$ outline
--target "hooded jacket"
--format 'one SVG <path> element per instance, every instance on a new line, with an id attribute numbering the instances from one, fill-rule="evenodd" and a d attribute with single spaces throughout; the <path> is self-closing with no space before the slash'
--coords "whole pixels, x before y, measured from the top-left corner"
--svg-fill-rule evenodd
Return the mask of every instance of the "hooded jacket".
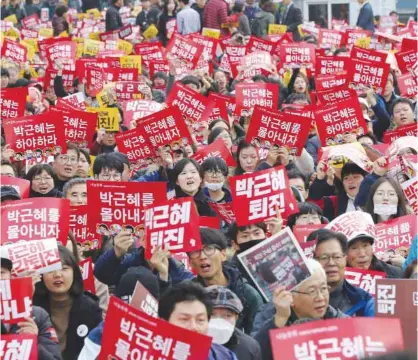
<path id="1" fill-rule="evenodd" d="M 251 333 L 255 316 L 258 310 L 263 305 L 263 300 L 257 291 L 243 278 L 238 270 L 228 265 L 223 265 L 223 272 L 228 280 L 228 285 L 227 287 L 237 295 L 241 301 L 243 306 L 243 310 L 239 316 L 236 324 L 236 328 L 244 330 L 247 334 Z M 205 287 L 206 287 L 204 280 L 199 276 L 194 279 Z"/>
<path id="2" fill-rule="evenodd" d="M 268 318 L 268 320 L 264 322 L 262 326 L 258 332 L 254 337 L 259 344 L 262 351 L 262 360 L 273 360 L 271 344 L 270 340 L 269 331 L 273 329 L 277 329 L 274 320 L 275 309 L 273 303 L 269 303 L 264 306 L 272 305 L 269 308 L 269 312 L 273 306 L 273 311 Z M 329 305 L 323 319 L 345 318 L 349 317 L 340 311 L 335 309 Z M 292 310 L 289 318 L 285 326 L 287 327 L 306 319 L 298 319 L 296 315 Z M 316 321 L 313 318 L 312 321 Z"/>
<path id="3" fill-rule="evenodd" d="M 262 8 L 262 10 L 256 13 L 254 17 L 254 22 L 258 23 L 256 27 L 257 31 L 256 32 L 251 34 L 261 38 L 267 35 L 268 33 L 268 28 L 270 24 L 274 24 L 275 23 L 275 19 L 274 15 L 270 12 L 264 11 Z"/>
<path id="4" fill-rule="evenodd" d="M 99 306 L 98 298 L 94 295 L 88 292 L 85 292 L 75 298 L 69 316 L 69 322 L 66 335 L 67 337 L 66 348 L 62 354 L 62 360 L 72 360 L 77 358 L 83 347 L 84 343 L 84 339 L 92 329 L 94 329 L 102 320 L 102 311 Z M 36 292 L 33 300 L 34 304 L 41 307 L 49 313 L 50 313 L 49 296 L 36 297 Z"/>
<path id="5" fill-rule="evenodd" d="M 60 348 L 55 330 L 51 322 L 51 320 L 47 312 L 42 308 L 38 306 L 33 306 L 32 311 L 32 316 L 37 326 L 38 330 L 38 334 L 37 338 L 38 342 L 38 360 L 61 360 L 61 355 Z M 10 334 L 17 334 L 18 326 L 15 324 L 10 327 L 8 332 L 5 327 L 2 323 L 1 326 L 1 335 Z"/>

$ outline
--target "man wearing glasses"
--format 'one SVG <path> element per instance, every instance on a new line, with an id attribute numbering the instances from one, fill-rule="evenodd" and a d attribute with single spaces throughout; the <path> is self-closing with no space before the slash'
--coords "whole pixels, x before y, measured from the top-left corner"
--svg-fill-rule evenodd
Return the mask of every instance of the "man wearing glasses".
<path id="1" fill-rule="evenodd" d="M 311 234 L 312 239 L 316 239 L 316 246 L 314 254 L 316 260 L 321 264 L 325 271 L 327 278 L 327 283 L 330 287 L 330 304 L 335 308 L 350 316 L 375 316 L 375 303 L 373 297 L 365 291 L 348 283 L 344 276 L 347 263 L 347 239 L 345 235 L 341 233 L 337 233 L 326 229 L 321 229 Z"/>
<path id="2" fill-rule="evenodd" d="M 220 231 L 209 228 L 201 228 L 200 231 L 202 246 L 201 250 L 188 253 L 191 265 L 196 271 L 198 275 L 195 280 L 205 287 L 213 285 L 218 285 L 227 287 L 237 295 L 243 304 L 244 308 L 240 315 L 236 324 L 236 327 L 243 330 L 249 334 L 252 330 L 255 314 L 262 305 L 263 301 L 259 293 L 247 281 L 235 267 L 223 264 L 226 260 L 226 256 L 227 240 Z"/>
<path id="3" fill-rule="evenodd" d="M 67 154 L 59 154 L 55 155 L 55 158 L 53 163 L 53 167 L 56 173 L 58 179 L 55 184 L 55 186 L 58 190 L 62 192 L 65 184 L 76 175 L 77 168 L 80 154 L 78 148 L 72 144 L 67 144 Z"/>
<path id="4" fill-rule="evenodd" d="M 94 163 L 93 168 L 94 179 L 97 180 L 118 182 L 122 181 L 122 176 L 124 169 L 124 165 L 122 161 L 111 153 L 106 153 L 98 156 L 97 157 Z"/>
<path id="5" fill-rule="evenodd" d="M 275 290 L 273 294 L 274 314 L 269 316 L 266 321 L 263 321 L 260 330 L 256 333 L 255 338 L 259 343 L 262 351 L 262 360 L 273 360 L 269 331 L 273 329 L 281 328 L 304 322 L 311 320 L 339 318 L 348 317 L 345 314 L 329 305 L 329 288 L 325 271 L 319 262 L 310 258 L 307 264 L 313 275 L 302 282 L 291 291 L 287 291 L 284 287 L 280 287 Z M 261 312 L 257 314 L 257 321 L 260 323 L 259 317 L 265 317 Z"/>

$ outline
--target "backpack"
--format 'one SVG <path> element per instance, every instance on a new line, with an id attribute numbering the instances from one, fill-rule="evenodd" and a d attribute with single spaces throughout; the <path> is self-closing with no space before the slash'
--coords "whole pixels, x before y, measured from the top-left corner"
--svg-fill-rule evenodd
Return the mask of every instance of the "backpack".
<path id="1" fill-rule="evenodd" d="M 253 17 L 255 18 L 251 21 L 250 27 L 251 25 L 251 35 L 253 35 L 257 37 L 263 37 L 264 33 L 261 22 L 261 18 L 257 17 Z"/>

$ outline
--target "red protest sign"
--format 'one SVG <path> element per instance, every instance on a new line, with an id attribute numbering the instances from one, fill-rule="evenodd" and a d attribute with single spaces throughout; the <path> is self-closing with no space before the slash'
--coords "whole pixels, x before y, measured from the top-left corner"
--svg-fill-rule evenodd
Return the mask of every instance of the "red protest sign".
<path id="1" fill-rule="evenodd" d="M 124 125 L 128 127 L 133 121 L 135 127 L 136 121 L 150 115 L 162 110 L 163 109 L 163 105 L 155 101 L 150 100 L 146 100 L 138 99 L 140 100 L 135 100 L 123 101 L 122 105 L 124 117 Z"/>
<path id="2" fill-rule="evenodd" d="M 198 360 L 207 359 L 212 341 L 210 337 L 186 329 L 180 328 L 163 320 L 154 318 L 114 297 L 111 297 L 110 300 L 103 332 L 102 345 L 98 360 L 106 360 L 119 354 L 120 344 L 125 344 L 125 348 L 130 354 L 138 359 L 146 356 L 150 358 L 159 358 L 164 357 L 168 359 L 185 358 L 185 353 L 188 360 Z"/>
<path id="3" fill-rule="evenodd" d="M 247 47 L 243 45 L 226 45 L 223 50 L 224 50 L 224 54 L 223 58 L 227 59 L 229 61 L 230 67 L 231 72 L 233 77 L 236 77 L 238 74 L 237 67 L 240 63 L 242 58 L 247 54 Z"/>
<path id="4" fill-rule="evenodd" d="M 173 58 L 181 60 L 184 64 L 189 70 L 196 68 L 197 64 L 202 53 L 203 53 L 204 47 L 191 39 L 189 39 L 178 34 L 174 34 L 174 35 L 170 40 L 166 48 L 166 53 L 168 57 L 173 57 Z"/>
<path id="5" fill-rule="evenodd" d="M 56 60 L 67 59 L 75 59 L 76 51 L 76 43 L 72 41 L 59 41 L 55 43 L 46 47 L 46 57 L 49 63 L 50 64 L 54 64 Z"/>
<path id="6" fill-rule="evenodd" d="M 24 28 L 23 29 L 22 27 L 21 32 L 22 39 L 38 39 L 39 33 L 37 30 L 32 30 Z"/>
<path id="7" fill-rule="evenodd" d="M 28 87 L 18 87 L 16 88 L 9 88 L 1 89 L 0 96 L 1 117 L 4 119 L 23 117 L 25 113 L 26 102 L 26 98 L 28 95 Z"/>
<path id="8" fill-rule="evenodd" d="M 95 281 L 95 279 L 93 273 L 93 265 L 92 260 L 90 257 L 79 262 L 79 267 L 82 274 L 82 277 L 85 291 L 88 291 L 93 294 L 96 294 Z"/>
<path id="9" fill-rule="evenodd" d="M 354 46 L 350 52 L 350 56 L 352 59 L 356 59 L 366 61 L 381 63 L 385 63 L 387 59 L 387 53 L 385 53 L 378 51 Z"/>
<path id="10" fill-rule="evenodd" d="M 87 82 L 86 84 L 88 92 L 91 96 L 96 96 L 103 88 L 107 79 L 104 71 L 102 68 L 91 66 L 87 66 L 85 72 L 86 70 L 86 76 Z"/>
<path id="11" fill-rule="evenodd" d="M 68 92 L 72 89 L 74 88 L 74 80 L 76 76 L 76 71 L 70 70 L 63 70 L 62 73 L 62 79 L 64 90 Z M 53 88 L 54 86 L 54 80 L 58 73 L 58 71 L 56 71 L 50 68 L 48 68 L 45 73 L 44 82 L 44 88 L 45 92 L 48 88 Z"/>
<path id="12" fill-rule="evenodd" d="M 235 167 L 236 163 L 231 153 L 227 147 L 223 139 L 218 139 L 212 143 L 204 147 L 195 153 L 192 157 L 194 159 L 201 165 L 207 158 L 214 157 L 218 157 L 224 159 L 228 167 Z"/>
<path id="13" fill-rule="evenodd" d="M 399 89 L 400 95 L 407 98 L 413 99 L 417 96 L 418 92 L 418 84 L 415 77 L 410 73 L 408 73 L 398 77 L 397 76 L 397 81 Z"/>
<path id="14" fill-rule="evenodd" d="M 359 317 L 354 318 L 332 319 L 316 322 L 309 322 L 270 331 L 270 340 L 274 359 L 281 360 L 296 360 L 330 358 L 342 360 L 357 359 L 404 350 L 400 319 L 386 319 Z"/>
<path id="15" fill-rule="evenodd" d="M 206 37 L 208 36 L 201 36 L 203 35 L 192 33 L 194 34 L 190 34 L 190 38 L 195 42 L 203 46 L 203 57 L 208 60 L 212 59 L 216 57 L 216 52 L 217 46 L 219 41 L 217 39 Z"/>
<path id="16" fill-rule="evenodd" d="M 277 167 L 253 173 L 236 176 L 230 178 L 231 192 L 233 200 L 232 205 L 235 213 L 238 226 L 243 226 L 260 222 L 268 218 L 277 216 L 277 207 L 283 218 L 287 218 L 291 214 L 297 212 L 297 203 L 290 188 L 286 170 L 284 166 Z"/>
<path id="17" fill-rule="evenodd" d="M 257 105 L 270 109 L 274 109 L 274 110 L 278 108 L 279 92 L 278 84 L 268 83 L 241 83 L 236 85 L 235 89 L 236 97 L 236 111 L 235 111 L 238 116 L 244 116 L 249 114 L 250 109 L 252 109 Z"/>
<path id="18" fill-rule="evenodd" d="M 417 286 L 416 279 L 376 279 L 376 317 L 381 318 L 395 318 L 400 319 L 406 350 L 416 353 L 417 351 L 416 331 L 417 317 L 417 308 L 418 304 L 417 299 Z"/>
<path id="19" fill-rule="evenodd" d="M 282 285 L 288 291 L 294 288 L 301 282 L 312 275 L 306 264 L 306 260 L 299 246 L 290 229 L 287 226 L 285 229 L 247 250 L 238 254 L 238 258 L 249 275 L 266 301 L 272 301 L 274 290 Z"/>
<path id="20" fill-rule="evenodd" d="M 166 184 L 162 182 L 148 182 L 146 183 L 132 182 L 87 181 L 88 204 L 96 204 L 97 211 L 88 214 L 88 229 L 93 233 L 103 235 L 110 235 L 115 236 L 124 228 L 134 233 L 139 229 L 139 225 L 143 224 L 144 212 L 144 207 L 156 203 L 161 202 L 166 200 Z"/>
<path id="21" fill-rule="evenodd" d="M 41 239 L 43 240 L 27 241 L 21 241 L 7 245 L 2 245 L 0 248 L 1 257 L 10 259 L 13 264 L 12 274 L 15 276 L 25 274 L 29 271 L 35 271 L 39 274 L 50 272 L 61 268 L 61 261 L 58 250 L 56 239 Z"/>
<path id="22" fill-rule="evenodd" d="M 137 309 L 154 318 L 158 318 L 158 302 L 152 294 L 138 281 L 137 282 L 129 304 L 133 307 Z"/>
<path id="23" fill-rule="evenodd" d="M 320 76 L 330 75 L 343 72 L 343 71 L 347 71 L 349 63 L 350 63 L 351 59 L 347 57 L 340 57 L 318 56 L 316 59 L 315 75 Z"/>
<path id="24" fill-rule="evenodd" d="M 315 120 L 317 127 L 318 135 L 321 141 L 322 146 L 326 146 L 340 144 L 344 143 L 344 135 L 351 133 L 357 137 L 368 132 L 366 123 L 364 119 L 361 107 L 357 98 L 350 98 L 350 99 L 342 101 L 330 106 L 328 104 L 318 107 L 314 111 Z"/>
<path id="25" fill-rule="evenodd" d="M 112 69 L 108 69 L 106 72 L 106 81 L 109 82 L 116 82 L 127 81 L 131 82 L 139 80 L 138 79 L 138 70 L 133 68 L 116 68 Z"/>
<path id="26" fill-rule="evenodd" d="M 145 252 L 146 258 L 150 259 L 153 251 L 156 247 L 161 247 L 172 252 L 188 252 L 201 249 L 201 242 L 199 228 L 195 225 L 199 223 L 199 216 L 197 212 L 193 198 L 188 197 L 172 200 L 147 207 L 145 211 L 145 229 L 146 243 Z"/>
<path id="27" fill-rule="evenodd" d="M 14 41 L 7 38 L 4 38 L 3 43 L 1 49 L 1 55 L 3 59 L 8 59 L 14 62 L 19 63 L 25 63 L 27 60 L 27 48 L 24 46 Z"/>
<path id="28" fill-rule="evenodd" d="M 80 244 L 82 252 L 87 251 L 98 249 L 100 248 L 102 243 L 101 238 L 98 234 L 91 232 L 87 227 L 88 210 L 89 211 L 88 205 L 81 205 L 79 206 L 71 206 L 70 210 L 69 223 L 69 227 L 78 243 Z"/>
<path id="29" fill-rule="evenodd" d="M 300 68 L 304 66 L 309 69 L 315 69 L 315 50 L 316 46 L 312 44 L 297 42 L 299 43 L 294 43 L 282 44 L 280 47 L 280 58 L 283 64 L 283 68 L 288 69 Z"/>
<path id="30" fill-rule="evenodd" d="M 351 49 L 354 45 L 358 39 L 367 38 L 367 37 L 371 37 L 371 32 L 367 30 L 362 30 L 348 29 L 345 31 L 345 35 L 342 44 L 345 44 L 347 48 Z"/>
<path id="31" fill-rule="evenodd" d="M 163 54 L 164 50 L 161 43 L 160 42 L 152 43 L 144 42 L 146 43 L 137 44 L 135 45 L 134 50 L 137 55 L 141 55 L 141 59 L 144 65 L 149 67 L 151 63 L 155 61 L 165 61 L 165 57 Z"/>
<path id="32" fill-rule="evenodd" d="M 143 99 L 144 95 L 142 94 L 142 90 L 145 84 L 141 81 L 116 81 L 114 89 L 115 90 L 117 99 L 119 102 L 131 100 L 136 99 Z"/>
<path id="33" fill-rule="evenodd" d="M 418 177 L 415 176 L 415 177 L 401 184 L 402 189 L 407 200 L 416 215 L 418 215 Z"/>
<path id="34" fill-rule="evenodd" d="M 45 39 L 38 41 L 38 45 L 39 51 L 41 58 L 45 59 L 46 57 L 46 48 L 54 43 L 71 41 L 71 38 L 67 37 L 60 37 L 56 38 L 51 38 Z"/>
<path id="35" fill-rule="evenodd" d="M 416 50 L 412 49 L 395 53 L 395 57 L 397 61 L 398 67 L 403 75 L 404 74 L 405 74 L 412 70 L 414 66 L 418 60 Z"/>
<path id="36" fill-rule="evenodd" d="M 299 243 L 306 243 L 306 240 L 309 235 L 313 232 L 320 229 L 325 227 L 325 224 L 314 225 L 312 224 L 310 225 L 294 225 L 292 231 Z"/>
<path id="37" fill-rule="evenodd" d="M 228 110 L 233 113 L 235 112 L 236 104 L 235 97 L 224 95 L 219 94 L 214 92 L 210 92 L 209 97 L 208 97 L 210 100 L 215 102 L 214 107 L 214 108 L 219 105 L 220 106 L 225 106 L 227 110 L 228 112 Z M 228 117 L 227 114 L 225 118 L 221 118 L 226 120 Z"/>
<path id="38" fill-rule="evenodd" d="M 207 216 L 199 216 L 199 227 L 213 228 L 214 229 L 219 230 L 221 226 L 220 218 L 219 217 Z"/>
<path id="39" fill-rule="evenodd" d="M 26 317 L 31 317 L 32 311 L 32 293 L 33 295 L 32 280 L 30 277 L 21 278 L 6 280 L 0 280 L 0 318 L 2 323 L 9 324 L 16 324 L 23 321 Z"/>
<path id="40" fill-rule="evenodd" d="M 232 224 L 236 219 L 235 213 L 231 202 L 228 203 L 209 203 L 209 205 L 216 213 L 222 220 L 229 224 Z"/>
<path id="41" fill-rule="evenodd" d="M 0 176 L 0 182 L 2 186 L 10 186 L 14 188 L 18 193 L 22 199 L 28 198 L 30 190 L 30 181 L 23 179 L 15 177 L 4 176 Z"/>
<path id="42" fill-rule="evenodd" d="M 247 132 L 246 141 L 260 147 L 269 149 L 273 145 L 284 146 L 289 149 L 289 153 L 300 156 L 309 135 L 310 125 L 311 121 L 305 117 L 299 115 L 269 110 L 259 106 L 255 106 L 251 119 L 250 125 Z"/>
<path id="43" fill-rule="evenodd" d="M 1 244 L 13 243 L 22 240 L 41 240 L 47 238 L 54 238 L 61 242 L 65 246 L 67 239 L 69 228 L 69 221 L 70 203 L 68 199 L 50 198 L 32 198 L 8 202 L 1 205 L 1 219 L 2 223 L 1 236 Z"/>
<path id="44" fill-rule="evenodd" d="M 38 339 L 37 335 L 6 334 L 1 336 L 0 343 L 0 347 L 3 360 L 4 359 L 23 359 L 27 360 L 31 359 L 36 360 L 38 357 Z"/>
<path id="45" fill-rule="evenodd" d="M 41 22 L 37 14 L 35 12 L 33 15 L 27 16 L 21 20 L 22 24 L 23 27 L 28 29 L 35 28 L 36 28 Z"/>
<path id="46" fill-rule="evenodd" d="M 149 70 L 150 78 L 154 78 L 154 75 L 158 72 L 162 72 L 167 74 L 168 76 L 169 70 L 169 66 L 167 60 L 163 60 L 159 61 L 154 61 L 149 64 Z"/>
<path id="47" fill-rule="evenodd" d="M 367 155 L 363 147 L 358 143 L 347 143 L 349 144 L 336 145 L 320 148 L 318 155 L 318 159 L 336 168 L 339 167 L 341 168 L 345 162 L 344 157 L 350 160 L 356 164 L 364 170 L 370 173 L 373 169 L 373 165 Z"/>
<path id="48" fill-rule="evenodd" d="M 214 92 L 211 92 L 208 97 L 210 101 L 213 105 L 212 107 L 212 111 L 208 119 L 208 124 L 209 124 L 213 121 L 219 119 L 228 119 L 228 110 L 226 102 L 213 96 Z"/>
<path id="49" fill-rule="evenodd" d="M 345 86 L 341 86 L 341 87 L 329 89 L 330 90 L 318 90 L 316 93 L 318 101 L 321 105 L 332 105 L 338 102 L 346 100 L 357 97 L 356 91 Z"/>
<path id="50" fill-rule="evenodd" d="M 116 134 L 115 138 L 119 151 L 127 155 L 130 162 L 133 163 L 137 162 L 139 166 L 145 165 L 145 159 L 150 159 L 155 157 L 155 149 L 153 149 L 150 143 L 147 135 L 142 126 L 136 128 L 131 130 Z"/>
<path id="51" fill-rule="evenodd" d="M 189 120 L 193 123 L 199 122 L 203 122 L 207 120 L 211 112 L 209 105 L 210 103 L 209 99 L 195 91 L 186 86 L 185 86 L 178 82 L 176 82 L 173 87 L 168 96 L 166 100 L 166 103 L 171 106 L 177 105 L 184 117 Z"/>
<path id="52" fill-rule="evenodd" d="M 343 40 L 344 32 L 336 30 L 325 29 L 321 28 L 319 31 L 317 44 L 322 48 L 340 48 Z"/>
<path id="53" fill-rule="evenodd" d="M 249 54 L 260 51 L 271 53 L 273 53 L 273 52 L 275 48 L 275 44 L 271 41 L 255 37 L 256 36 L 251 36 L 246 46 L 247 48 L 247 54 Z"/>
<path id="54" fill-rule="evenodd" d="M 383 62 L 373 62 L 355 59 L 352 59 L 348 73 L 348 82 L 351 88 L 355 89 L 358 92 L 363 92 L 365 86 L 373 88 L 377 94 L 382 94 L 385 88 L 388 76 L 390 69 L 390 65 Z"/>
<path id="55" fill-rule="evenodd" d="M 348 73 L 344 72 L 340 74 L 325 75 L 323 76 L 316 76 L 315 79 L 316 91 L 333 89 L 334 88 L 338 87 L 343 86 L 346 84 L 348 84 L 347 79 L 347 74 Z"/>
<path id="56" fill-rule="evenodd" d="M 376 235 L 373 247 L 373 253 L 380 259 L 386 261 L 392 253 L 397 253 L 403 256 L 402 252 L 408 252 L 413 238 L 417 232 L 416 215 L 407 215 L 398 218 L 379 223 L 375 225 Z"/>
<path id="57" fill-rule="evenodd" d="M 390 144 L 394 142 L 396 140 L 402 137 L 409 136 L 418 136 L 418 129 L 416 123 L 414 122 L 413 124 L 402 126 L 392 131 L 388 131 L 384 133 L 383 140 L 385 144 Z"/>
<path id="58" fill-rule="evenodd" d="M 312 240 L 314 241 L 311 241 L 300 243 L 299 244 L 303 252 L 307 259 L 313 259 L 314 257 L 314 253 L 316 246 L 316 241 Z"/>
<path id="59" fill-rule="evenodd" d="M 375 296 L 375 283 L 376 279 L 386 278 L 386 273 L 381 271 L 366 270 L 362 269 L 354 268 L 347 267 L 344 274 L 344 277 L 349 283 L 366 291 L 373 296 Z"/>

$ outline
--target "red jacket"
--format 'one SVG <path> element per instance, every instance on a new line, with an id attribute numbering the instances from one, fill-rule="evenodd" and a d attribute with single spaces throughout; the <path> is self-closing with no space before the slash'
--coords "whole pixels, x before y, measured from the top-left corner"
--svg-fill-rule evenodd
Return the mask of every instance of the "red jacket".
<path id="1" fill-rule="evenodd" d="M 206 5 L 204 10 L 203 23 L 203 27 L 215 29 L 220 29 L 222 34 L 228 34 L 228 29 L 226 28 L 221 29 L 221 23 L 222 24 L 226 24 L 228 15 L 228 7 L 227 3 L 223 0 L 209 0 Z"/>

